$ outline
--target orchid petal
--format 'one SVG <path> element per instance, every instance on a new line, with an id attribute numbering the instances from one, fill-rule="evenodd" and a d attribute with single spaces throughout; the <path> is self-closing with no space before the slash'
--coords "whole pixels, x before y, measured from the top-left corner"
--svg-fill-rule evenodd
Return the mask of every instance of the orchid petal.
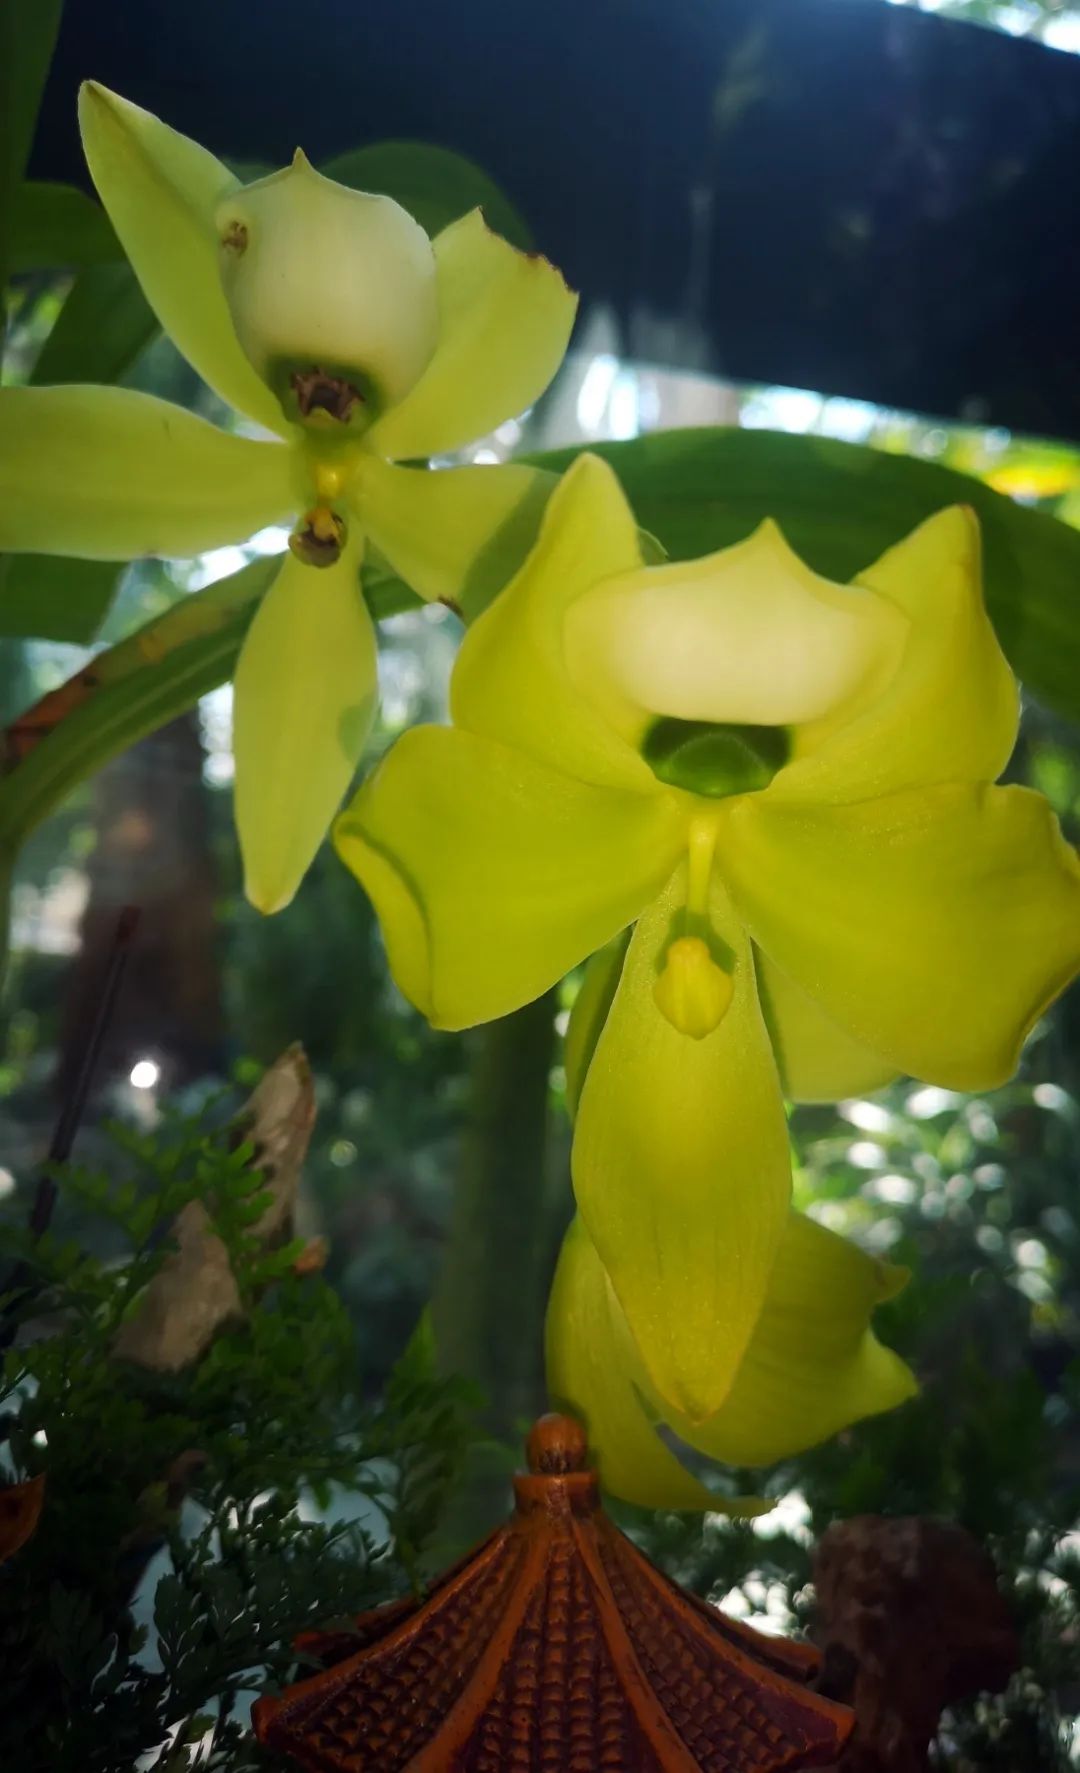
<path id="1" fill-rule="evenodd" d="M 728 1465 L 765 1466 L 814 1446 L 856 1421 L 895 1408 L 917 1392 L 915 1377 L 900 1357 L 880 1343 L 869 1326 L 874 1307 L 894 1297 L 908 1281 L 908 1271 L 875 1258 L 806 1217 L 792 1213 L 781 1240 L 764 1305 L 733 1386 L 719 1412 L 707 1422 L 695 1424 L 674 1414 L 667 1419 L 675 1432 L 700 1451 Z"/>
<path id="2" fill-rule="evenodd" d="M 249 362 L 238 341 L 221 283 L 215 214 L 218 202 L 240 183 L 210 152 L 143 109 L 90 81 L 80 89 L 79 112 L 84 151 L 96 187 L 147 298 L 165 331 L 202 378 L 229 404 L 273 431 L 284 429 L 280 405 Z"/>
<path id="3" fill-rule="evenodd" d="M 981 590 L 979 529 L 973 512 L 957 506 L 934 515 L 863 573 L 854 583 L 887 599 L 909 619 L 908 637 L 892 677 L 876 697 L 858 707 L 853 716 L 804 734 L 794 762 L 776 778 L 772 793 L 790 800 L 850 802 L 942 782 L 994 781 L 1014 747 L 1019 715 L 1018 687 L 987 615 Z"/>
<path id="4" fill-rule="evenodd" d="M 811 995 L 823 1013 L 896 1069 L 941 1085 L 967 1090 L 995 1087 L 1014 1074 L 1023 1041 L 1035 1022 L 1080 966 L 1080 863 L 1044 799 L 1029 790 L 954 784 L 860 803 L 811 809 L 775 800 L 769 792 L 727 803 L 720 840 L 727 882 L 751 935 L 779 970 Z"/>
<path id="5" fill-rule="evenodd" d="M 550 1296 L 546 1322 L 547 1386 L 556 1404 L 570 1410 L 585 1422 L 591 1454 L 605 1489 L 622 1500 L 645 1507 L 675 1510 L 720 1511 L 743 1517 L 764 1513 L 772 1504 L 755 1498 L 726 1499 L 709 1490 L 666 1448 L 640 1398 L 646 1376 L 617 1300 L 580 1217 L 566 1233 Z"/>
<path id="6" fill-rule="evenodd" d="M 394 467 L 368 454 L 361 460 L 354 506 L 368 538 L 402 580 L 423 598 L 441 600 L 472 621 L 517 572 L 534 542 L 545 505 L 558 481 L 553 474 L 520 464 L 465 467 L 435 471 Z"/>
<path id="7" fill-rule="evenodd" d="M 624 932 L 590 958 L 571 1009 L 565 1036 L 563 1061 L 566 1078 L 566 1098 L 568 1111 L 572 1118 L 576 1113 L 587 1071 L 615 995 L 630 937 Z"/>
<path id="8" fill-rule="evenodd" d="M 576 310 L 576 298 L 567 288 L 559 272 L 539 255 L 523 253 L 489 230 L 478 208 L 443 230 L 434 241 L 439 312 L 439 341 L 431 362 L 410 393 L 378 419 L 370 434 L 371 447 L 388 459 L 420 458 L 452 451 L 488 433 L 532 404 L 552 380 L 565 354 Z"/>
<path id="9" fill-rule="evenodd" d="M 755 965 L 763 1012 L 771 1038 L 785 1096 L 794 1102 L 830 1102 L 875 1092 L 896 1077 L 897 1067 L 859 1042 L 848 1031 L 830 1019 L 811 996 L 776 967 L 760 949 L 755 954 Z"/>
<path id="10" fill-rule="evenodd" d="M 699 1040 L 677 1032 L 655 1004 L 654 989 L 661 961 L 686 903 L 686 866 L 682 863 L 638 923 L 581 1093 L 571 1162 L 578 1207 L 620 1301 L 658 1397 L 697 1420 L 713 1414 L 727 1395 L 758 1317 L 788 1208 L 791 1182 L 789 1143 L 779 1081 L 758 1001 L 751 949 L 718 882 L 712 883 L 709 911 L 713 939 L 724 947 L 733 988 L 730 1005 L 714 1031 Z"/>
<path id="11" fill-rule="evenodd" d="M 280 443 L 260 442 L 226 433 L 174 404 L 127 388 L 79 386 L 0 389 L 0 548 L 15 552 L 46 553 L 114 560 L 151 556 L 185 556 L 245 539 L 256 531 L 289 515 L 296 507 L 293 452 Z"/>
<path id="12" fill-rule="evenodd" d="M 709 1420 L 695 1425 L 657 1399 L 608 1278 L 580 1218 L 571 1227 L 563 1244 L 549 1305 L 546 1332 L 548 1386 L 557 1403 L 583 1417 L 604 1487 L 626 1501 L 653 1508 L 757 1513 L 768 1505 L 745 1498 L 734 1504 L 706 1488 L 661 1440 L 656 1428 L 662 1423 L 689 1447 L 730 1466 L 766 1466 L 812 1447 L 859 1420 L 895 1408 L 915 1394 L 918 1385 L 906 1363 L 878 1341 L 870 1326 L 874 1307 L 895 1296 L 907 1280 L 907 1271 L 879 1261 L 805 1217 L 791 1213 L 781 1239 L 764 1306 L 727 1399 Z"/>
<path id="13" fill-rule="evenodd" d="M 459 729 L 419 727 L 405 733 L 365 783 L 335 828 L 335 844 L 376 905 L 397 985 L 436 1027 L 461 1028 L 502 1016 L 536 997 L 633 919 L 669 873 L 683 839 L 684 818 L 673 797 L 606 790 L 574 780 L 507 748 Z"/>
<path id="14" fill-rule="evenodd" d="M 595 582 L 640 563 L 640 545 L 635 521 L 613 471 L 600 459 L 585 453 L 569 468 L 548 502 L 536 544 L 517 577 L 473 625 L 462 644 L 451 683 L 451 708 L 456 725 L 512 745 L 581 779 L 600 784 L 651 791 L 657 787 L 655 776 L 634 747 L 618 735 L 581 691 L 570 674 L 562 642 L 566 608 Z"/>
<path id="15" fill-rule="evenodd" d="M 316 569 L 286 553 L 279 574 L 260 605 L 243 644 L 234 679 L 234 732 L 236 816 L 249 899 L 259 910 L 270 914 L 290 903 L 352 779 L 373 720 L 377 702 L 377 648 L 373 625 L 359 588 L 356 555 L 348 546 L 334 565 Z"/>

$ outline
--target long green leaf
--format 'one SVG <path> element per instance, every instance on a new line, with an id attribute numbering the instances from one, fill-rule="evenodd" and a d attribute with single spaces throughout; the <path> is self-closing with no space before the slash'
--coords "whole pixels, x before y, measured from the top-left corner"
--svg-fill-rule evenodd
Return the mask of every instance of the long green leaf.
<path id="1" fill-rule="evenodd" d="M 66 184 L 24 180 L 14 195 L 9 269 L 13 272 L 76 268 L 118 261 L 124 257 L 120 243 L 103 207 L 82 191 Z"/>
<path id="2" fill-rule="evenodd" d="M 13 848 L 78 784 L 111 758 L 187 709 L 230 676 L 256 602 L 270 582 L 279 562 L 262 558 L 182 601 L 95 659 L 71 686 L 71 699 L 52 726 L 0 782 L 0 851 Z"/>
<path id="3" fill-rule="evenodd" d="M 0 307 L 10 265 L 10 239 L 16 194 L 22 181 L 31 146 L 40 100 L 58 31 L 62 0 L 2 0 L 0 7 Z"/>
<path id="4" fill-rule="evenodd" d="M 349 151 L 322 165 L 321 172 L 353 188 L 390 196 L 410 212 L 431 236 L 475 207 L 481 206 L 492 229 L 520 248 L 528 251 L 533 241 L 524 220 L 497 184 L 475 163 L 454 151 L 414 141 L 389 141 Z"/>
<path id="5" fill-rule="evenodd" d="M 158 323 L 128 263 L 123 262 L 90 266 L 80 272 L 35 363 L 30 379 L 35 384 L 84 383 L 109 383 L 119 379 L 158 330 Z"/>
<path id="6" fill-rule="evenodd" d="M 0 638 L 35 638 L 86 644 L 95 638 L 111 603 L 123 564 L 39 555 L 0 555 Z"/>
<path id="7" fill-rule="evenodd" d="M 254 560 L 239 571 L 183 599 L 116 645 L 99 654 L 60 695 L 69 698 L 52 725 L 0 781 L 0 856 L 13 850 L 77 785 L 114 756 L 180 714 L 231 677 L 245 633 L 256 606 L 280 565 L 280 556 Z M 373 615 L 383 618 L 418 603 L 416 597 L 390 577 L 368 593 Z"/>
<path id="8" fill-rule="evenodd" d="M 765 516 L 775 517 L 794 549 L 817 571 L 841 581 L 849 579 L 936 510 L 958 502 L 974 508 L 983 534 L 987 605 L 1002 645 L 1022 682 L 1047 705 L 1070 718 L 1080 720 L 1080 532 L 1049 515 L 1018 504 L 974 478 L 933 463 L 835 440 L 754 430 L 704 428 L 661 433 L 595 448 L 617 471 L 641 525 L 658 537 L 672 559 L 692 558 L 744 538 Z M 580 452 L 567 449 L 530 458 L 549 467 L 563 468 Z"/>

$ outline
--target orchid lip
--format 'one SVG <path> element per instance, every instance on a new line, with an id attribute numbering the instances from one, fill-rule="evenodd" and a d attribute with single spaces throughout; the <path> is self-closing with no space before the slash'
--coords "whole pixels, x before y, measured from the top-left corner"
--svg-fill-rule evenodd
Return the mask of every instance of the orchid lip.
<path id="1" fill-rule="evenodd" d="M 764 790 L 791 756 L 791 741 L 788 729 L 779 726 L 702 722 L 664 716 L 651 725 L 641 745 L 641 754 L 660 782 L 712 800 Z"/>

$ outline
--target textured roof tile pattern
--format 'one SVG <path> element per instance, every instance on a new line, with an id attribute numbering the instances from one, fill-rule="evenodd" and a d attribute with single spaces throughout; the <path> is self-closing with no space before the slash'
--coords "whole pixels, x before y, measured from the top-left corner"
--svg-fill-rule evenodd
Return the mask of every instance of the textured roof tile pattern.
<path id="1" fill-rule="evenodd" d="M 517 1510 L 507 1525 L 437 1583 L 425 1601 L 398 1603 L 357 1620 L 355 1634 L 307 1634 L 303 1644 L 330 1666 L 253 1709 L 256 1733 L 262 1744 L 290 1755 L 310 1773 L 789 1773 L 833 1764 L 851 1728 L 851 1714 L 806 1687 L 817 1658 L 807 1648 L 764 1639 L 679 1591 L 605 1518 L 579 1426 L 565 1418 L 544 1418 L 530 1437 L 530 1473 L 515 1480 Z"/>

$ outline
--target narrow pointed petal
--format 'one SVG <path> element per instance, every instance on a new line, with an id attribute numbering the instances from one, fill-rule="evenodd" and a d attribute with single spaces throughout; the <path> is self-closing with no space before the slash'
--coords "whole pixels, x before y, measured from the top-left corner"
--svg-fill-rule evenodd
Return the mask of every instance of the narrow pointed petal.
<path id="1" fill-rule="evenodd" d="M 714 1416 L 696 1425 L 657 1399 L 612 1287 L 579 1217 L 565 1238 L 548 1307 L 546 1342 L 548 1388 L 558 1406 L 569 1407 L 584 1419 L 605 1487 L 627 1501 L 654 1508 L 722 1510 L 742 1515 L 760 1512 L 768 1505 L 750 1498 L 722 1500 L 690 1473 L 658 1436 L 657 1425 L 664 1424 L 686 1445 L 728 1466 L 765 1466 L 808 1449 L 857 1421 L 897 1407 L 917 1392 L 917 1382 L 905 1362 L 879 1342 L 870 1325 L 874 1308 L 895 1296 L 906 1283 L 908 1271 L 879 1261 L 801 1215 L 791 1213 L 784 1229 L 763 1309 L 729 1396 Z"/>
<path id="2" fill-rule="evenodd" d="M 148 555 L 184 556 L 244 539 L 259 529 L 289 516 L 295 508 L 293 453 L 285 446 L 231 435 L 169 402 L 130 389 L 81 386 L 0 389 L 0 549 L 18 552 L 62 554 L 115 561 Z"/>
<path id="3" fill-rule="evenodd" d="M 781 971 L 812 995 L 824 1014 L 901 1072 L 964 1091 L 995 1087 L 1014 1074 L 1024 1037 L 1080 966 L 1080 863 L 1044 799 L 1027 789 L 952 785 L 857 804 L 810 809 L 772 801 L 771 792 L 729 803 L 720 840 L 729 889 L 753 938 Z"/>
<path id="4" fill-rule="evenodd" d="M 420 727 L 407 732 L 368 779 L 335 827 L 335 846 L 376 904 L 394 977 L 405 994 L 437 1027 L 461 1028 L 500 1017 L 538 996 L 633 919 L 663 881 L 683 840 L 684 817 L 671 796 L 617 792 L 580 783 L 499 744 L 456 729 Z"/>
<path id="5" fill-rule="evenodd" d="M 622 1313 L 580 1217 L 570 1227 L 563 1244 L 549 1302 L 546 1321 L 547 1386 L 556 1407 L 568 1408 L 586 1424 L 590 1449 L 605 1489 L 622 1500 L 648 1508 L 705 1511 L 718 1509 L 745 1516 L 765 1512 L 771 1504 L 755 1499 L 723 1500 L 696 1478 L 663 1443 L 641 1400 L 641 1388 L 648 1383 Z"/>
<path id="6" fill-rule="evenodd" d="M 439 341 L 431 362 L 411 392 L 378 420 L 371 433 L 372 447 L 389 459 L 421 458 L 452 451 L 489 432 L 533 403 L 551 381 L 565 354 L 576 310 L 576 297 L 567 288 L 559 272 L 542 257 L 523 253 L 489 230 L 478 208 L 444 230 L 434 241 L 439 312 Z"/>
<path id="7" fill-rule="evenodd" d="M 716 1416 L 699 1425 L 672 1415 L 669 1425 L 691 1445 L 723 1463 L 762 1467 L 812 1447 L 856 1421 L 895 1408 L 917 1392 L 917 1382 L 904 1361 L 878 1341 L 869 1324 L 875 1307 L 896 1295 L 908 1278 L 907 1271 L 869 1256 L 853 1244 L 803 1216 L 792 1213 L 780 1244 L 763 1310 L 730 1393 Z"/>
<path id="8" fill-rule="evenodd" d="M 549 500 L 536 545 L 519 574 L 469 631 L 459 654 L 451 683 L 451 705 L 455 724 L 509 744 L 587 781 L 644 790 L 656 789 L 656 779 L 635 748 L 613 730 L 571 675 L 563 646 L 566 609 L 596 581 L 639 565 L 641 559 L 637 526 L 613 471 L 599 458 L 585 454 L 572 465 Z"/>
<path id="9" fill-rule="evenodd" d="M 444 601 L 469 621 L 481 613 L 519 569 L 535 540 L 546 504 L 558 482 L 555 474 L 518 464 L 466 467 L 434 471 L 394 467 L 368 454 L 362 460 L 354 504 L 365 533 L 401 579 L 423 598 Z"/>
<path id="10" fill-rule="evenodd" d="M 240 183 L 211 153 L 146 111 L 91 81 L 80 89 L 79 112 L 84 151 L 96 187 L 147 298 L 161 324 L 191 365 L 227 403 L 274 431 L 284 428 L 281 407 L 245 356 L 237 338 L 221 282 L 215 212 L 220 201 Z"/>
<path id="11" fill-rule="evenodd" d="M 796 760 L 776 780 L 774 792 L 791 799 L 854 801 L 939 782 L 993 781 L 1007 762 L 1015 743 L 1019 714 L 1018 688 L 987 615 L 982 595 L 979 527 L 973 511 L 956 506 L 934 515 L 857 578 L 856 583 L 890 600 L 909 620 L 907 639 L 894 674 L 883 690 L 848 718 L 805 734 Z"/>
<path id="12" fill-rule="evenodd" d="M 630 938 L 625 932 L 591 957 L 572 1007 L 564 1041 L 564 1067 L 566 1078 L 566 1098 L 568 1111 L 572 1118 L 576 1113 L 587 1071 L 615 995 Z"/>
<path id="13" fill-rule="evenodd" d="M 869 1094 L 883 1087 L 897 1075 L 897 1067 L 859 1042 L 848 1031 L 829 1018 L 814 999 L 758 950 L 754 958 L 763 1012 L 771 1038 L 785 1096 L 793 1102 L 828 1102 Z"/>
<path id="14" fill-rule="evenodd" d="M 760 1312 L 788 1207 L 791 1183 L 789 1144 L 779 1080 L 758 1000 L 750 947 L 720 887 L 714 884 L 710 904 L 711 930 L 726 951 L 734 989 L 729 1009 L 713 1032 L 700 1040 L 678 1033 L 657 1007 L 653 991 L 668 943 L 680 926 L 687 881 L 683 864 L 638 923 L 580 1098 L 572 1157 L 575 1192 L 582 1217 L 615 1290 L 658 1397 L 696 1420 L 712 1414 L 724 1402 Z"/>
<path id="15" fill-rule="evenodd" d="M 316 569 L 286 553 L 279 574 L 260 605 L 246 637 L 237 666 L 234 691 L 235 806 L 248 898 L 263 913 L 276 912 L 291 902 L 355 773 L 377 707 L 377 647 L 373 625 L 359 588 L 356 557 L 348 547 L 334 566 Z"/>

